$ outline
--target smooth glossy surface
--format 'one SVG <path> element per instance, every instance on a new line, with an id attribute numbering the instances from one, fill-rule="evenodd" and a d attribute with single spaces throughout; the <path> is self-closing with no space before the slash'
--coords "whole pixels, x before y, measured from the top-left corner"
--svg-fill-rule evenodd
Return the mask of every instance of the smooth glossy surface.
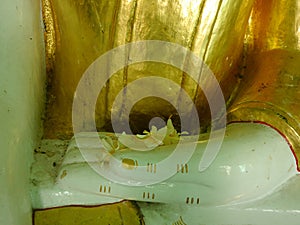
<path id="1" fill-rule="evenodd" d="M 41 209 L 64 206 L 73 205 L 83 205 L 81 204 L 95 205 L 113 203 L 120 202 L 122 199 L 99 196 L 96 195 L 74 190 L 66 190 L 59 187 L 55 184 L 57 177 L 58 173 L 58 169 L 61 164 L 68 146 L 69 141 L 55 140 L 42 140 L 39 146 L 35 152 L 34 158 L 35 160 L 32 165 L 31 174 L 31 203 L 33 209 Z M 80 154 L 77 158 L 82 159 Z M 73 156 L 70 157 L 74 160 Z"/>
<path id="2" fill-rule="evenodd" d="M 198 205 L 206 207 L 217 206 L 227 206 L 249 202 L 268 196 L 276 189 L 285 183 L 288 179 L 297 174 L 295 159 L 288 144 L 282 136 L 270 127 L 260 124 L 233 124 L 229 126 L 226 135 L 221 151 L 209 169 L 199 173 L 198 164 L 205 148 L 206 142 L 199 143 L 196 151 L 190 161 L 182 167 L 178 165 L 173 168 L 177 173 L 172 177 L 158 184 L 143 186 L 134 186 L 136 179 L 129 173 L 134 169 L 126 167 L 114 167 L 109 158 L 104 162 L 100 161 L 99 156 L 104 149 L 95 149 L 93 144 L 98 137 L 90 134 L 83 134 L 80 138 L 84 139 L 81 150 L 88 152 L 89 163 L 101 165 L 108 168 L 106 173 L 112 177 L 103 178 L 93 170 L 81 155 L 75 144 L 71 142 L 57 177 L 56 184 L 62 189 L 70 191 L 79 191 L 83 193 L 91 193 L 111 197 L 123 198 L 142 201 L 169 203 L 177 203 L 191 205 Z M 158 174 L 160 168 L 155 164 L 170 154 L 173 150 L 172 146 L 162 146 L 150 152 L 143 152 L 122 150 L 113 155 L 120 160 L 125 159 L 131 159 L 137 162 L 136 166 L 145 166 L 144 180 L 151 179 L 152 175 Z M 117 176 L 128 181 L 127 185 L 118 184 Z M 115 180 L 107 180 L 113 178 Z"/>
<path id="3" fill-rule="evenodd" d="M 151 39 L 161 39 L 175 42 L 190 48 L 202 57 L 209 64 L 223 84 L 224 92 L 227 98 L 232 94 L 238 98 L 230 98 L 229 121 L 257 121 L 266 122 L 284 134 L 299 158 L 299 106 L 298 102 L 299 49 L 299 25 L 300 9 L 298 0 L 268 1 L 263 0 L 253 1 L 221 1 L 217 0 L 197 1 L 162 1 L 152 2 L 139 0 L 125 1 L 80 1 L 74 2 L 53 0 L 57 47 L 51 94 L 49 99 L 53 101 L 48 112 L 48 120 L 46 126 L 48 137 L 71 137 L 71 128 L 70 107 L 76 84 L 84 70 L 97 56 L 116 46 L 136 40 Z M 261 153 L 252 164 L 256 175 L 245 181 L 241 171 L 247 171 L 247 166 L 239 164 L 232 182 L 241 179 L 241 186 L 235 186 L 230 190 L 235 193 L 238 189 L 249 190 L 258 182 L 264 184 L 260 192 L 247 192 L 249 197 L 241 195 L 241 201 L 252 201 L 249 205 L 212 208 L 195 208 L 168 206 L 153 208 L 145 207 L 146 222 L 155 224 L 173 221 L 192 224 L 200 218 L 199 223 L 210 224 L 283 224 L 299 224 L 299 201 L 297 193 L 299 186 L 299 177 L 295 176 L 293 180 L 289 180 L 291 169 L 296 174 L 296 166 L 282 169 L 276 167 L 291 162 L 296 163 L 291 151 L 286 159 L 278 157 L 277 161 L 265 154 L 273 149 L 267 148 L 267 152 Z M 97 108 L 97 123 L 100 129 L 108 129 L 109 114 L 114 97 L 129 82 L 148 73 L 165 72 L 165 77 L 173 79 L 187 89 L 198 105 L 203 102 L 193 81 L 173 68 L 145 63 L 127 68 L 115 75 L 100 96 L 98 105 L 105 106 Z M 135 121 L 146 124 L 156 109 L 162 109 L 167 117 L 174 113 L 168 104 L 152 100 L 138 105 L 135 109 Z M 78 183 L 78 176 L 85 177 L 88 172 L 93 176 L 88 166 L 73 166 L 61 171 L 60 177 L 77 186 L 79 191 L 89 190 L 90 180 Z M 125 187 L 118 195 L 145 200 L 154 200 L 158 197 L 147 189 L 137 195 Z M 237 157 L 240 164 L 244 149 L 237 146 L 247 142 L 236 137 L 233 143 L 235 154 L 231 157 Z M 123 160 L 123 168 L 131 170 L 141 162 L 128 155 Z M 268 168 L 272 162 L 277 162 L 272 166 L 276 178 L 267 182 L 270 186 L 263 182 L 269 174 L 260 168 Z M 113 190 L 110 182 L 105 184 L 94 183 L 94 191 L 101 192 Z M 229 178 L 233 173 L 231 164 L 225 164 L 221 169 Z M 83 160 L 76 153 L 66 161 L 66 168 L 72 160 Z M 223 180 L 219 192 L 223 193 L 224 189 L 233 184 Z M 273 188 L 285 181 L 286 186 L 277 192 Z M 234 89 L 238 79 L 233 75 L 238 75 L 241 81 L 241 89 Z M 266 193 L 271 195 L 258 201 L 254 201 L 256 197 L 262 197 Z M 207 112 L 201 110 L 203 120 L 207 120 Z M 215 203 L 219 203 L 218 195 L 212 194 Z M 184 205 L 193 198 L 185 196 Z M 244 61 L 244 67 L 237 67 L 239 61 Z M 213 176 L 204 181 L 209 184 Z M 177 197 L 182 200 L 180 189 Z M 173 194 L 166 201 L 174 200 Z M 194 197 L 193 204 L 199 200 Z M 153 165 L 148 171 L 155 170 Z M 86 198 L 87 204 L 91 199 Z M 252 160 L 248 156 L 245 160 Z M 248 22 L 251 9 L 252 13 Z M 150 110 L 144 106 L 150 106 Z"/>
<path id="4" fill-rule="evenodd" d="M 299 115 L 300 107 L 299 101 L 300 101 L 299 83 L 300 79 L 300 41 L 300 2 L 296 0 L 292 1 L 287 0 L 279 1 L 267 1 L 259 0 L 254 6 L 249 22 L 249 29 L 247 33 L 245 41 L 246 51 L 245 55 L 246 61 L 240 88 L 237 92 L 237 97 L 228 110 L 228 121 L 261 121 L 269 124 L 283 133 L 290 143 L 299 160 L 300 154 L 300 146 L 299 142 L 300 138 L 300 119 Z"/>
<path id="5" fill-rule="evenodd" d="M 72 137 L 71 110 L 74 92 L 83 73 L 96 58 L 113 48 L 127 43 L 142 40 L 162 40 L 176 43 L 190 49 L 206 63 L 214 73 L 221 85 L 226 100 L 228 100 L 237 83 L 237 76 L 242 59 L 243 45 L 244 36 L 247 28 L 247 24 L 254 0 L 237 0 L 223 1 L 219 0 L 199 1 L 195 0 L 157 1 L 137 0 L 127 1 L 123 0 L 113 1 L 60 1 L 52 0 L 53 19 L 47 22 L 55 27 L 55 39 L 48 39 L 56 42 L 55 60 L 51 77 L 49 98 L 50 102 L 46 123 L 46 137 Z M 98 128 L 102 130 L 110 130 L 109 120 L 113 102 L 117 94 L 129 83 L 139 78 L 151 75 L 160 76 L 170 79 L 183 87 L 194 101 L 200 113 L 201 122 L 204 130 L 209 124 L 210 114 L 205 97 L 202 91 L 190 77 L 181 71 L 170 66 L 156 63 L 145 62 L 127 67 L 115 74 L 100 94 L 96 111 L 96 120 Z M 155 116 L 161 116 L 167 118 L 171 115 L 176 115 L 174 109 L 168 104 L 155 98 L 148 98 L 136 105 L 132 111 L 132 126 L 136 131 L 141 132 L 148 127 L 148 120 Z M 120 123 L 126 119 L 119 107 L 115 111 L 120 114 Z M 125 98 L 132 98 L 126 94 Z M 48 50 L 53 49 L 48 46 Z"/>
<path id="6" fill-rule="evenodd" d="M 201 207 L 188 206 L 181 204 L 158 204 L 138 203 L 145 218 L 145 224 L 169 224 L 181 220 L 186 224 L 191 225 L 195 225 L 204 224 L 209 225 L 224 224 L 239 225 L 243 224 L 256 225 L 280 225 L 285 224 L 294 225 L 298 225 L 300 218 L 299 203 L 300 199 L 298 193 L 300 186 L 300 178 L 298 175 L 285 183 L 282 188 L 279 189 L 266 198 L 249 203 L 228 207 Z"/>
<path id="7" fill-rule="evenodd" d="M 299 141 L 300 127 L 299 123 L 300 119 L 299 113 L 300 109 L 300 94 L 299 90 L 300 78 L 300 52 L 294 51 L 281 50 L 277 49 L 261 53 L 252 54 L 249 58 L 248 65 L 240 92 L 234 103 L 229 109 L 228 116 L 230 121 L 260 121 L 268 123 L 280 131 L 289 141 L 298 159 L 300 155 L 300 145 Z"/>
<path id="8" fill-rule="evenodd" d="M 249 22 L 249 29 L 246 37 L 247 49 L 247 53 L 251 53 L 253 51 L 262 52 L 275 49 L 300 50 L 300 2 L 297 0 L 283 0 L 279 1 L 267 0 L 269 1 L 262 0 L 258 0 L 254 5 L 252 13 Z"/>

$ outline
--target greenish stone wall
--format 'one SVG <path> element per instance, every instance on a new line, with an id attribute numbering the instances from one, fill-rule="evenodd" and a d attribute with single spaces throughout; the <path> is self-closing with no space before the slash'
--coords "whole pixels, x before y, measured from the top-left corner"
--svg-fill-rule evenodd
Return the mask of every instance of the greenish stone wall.
<path id="1" fill-rule="evenodd" d="M 13 225 L 26 225 L 31 224 L 32 220 L 31 204 L 29 188 L 29 180 L 30 168 L 32 161 L 34 148 L 42 134 L 41 129 L 41 114 L 44 106 L 44 90 L 45 72 L 43 34 L 42 28 L 41 17 L 40 2 L 32 0 L 2 0 L 0 10 L 0 120 L 0 200 L 0 224 Z"/>

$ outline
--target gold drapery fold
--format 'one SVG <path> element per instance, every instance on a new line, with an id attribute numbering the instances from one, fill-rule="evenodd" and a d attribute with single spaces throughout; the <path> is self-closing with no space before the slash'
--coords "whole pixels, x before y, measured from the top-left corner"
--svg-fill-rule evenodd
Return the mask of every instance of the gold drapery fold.
<path id="1" fill-rule="evenodd" d="M 48 42 L 55 41 L 55 60 L 53 64 L 51 80 L 49 87 L 47 118 L 45 124 L 45 136 L 49 138 L 59 137 L 66 138 L 72 135 L 71 113 L 73 97 L 76 86 L 85 70 L 95 59 L 109 50 L 121 45 L 141 40 L 161 40 L 179 44 L 191 50 L 205 62 L 214 73 L 221 86 L 226 100 L 229 101 L 238 83 L 240 70 L 243 62 L 243 53 L 244 37 L 247 30 L 248 21 L 253 5 L 254 0 L 231 0 L 227 1 L 219 0 L 170 0 L 166 1 L 160 0 L 151 1 L 145 0 L 118 0 L 112 1 L 108 0 L 102 1 L 87 0 L 73 1 L 45 0 L 46 2 L 50 1 L 52 11 L 44 10 L 46 24 L 52 24 L 56 32 Z M 199 117 L 201 121 L 202 130 L 206 130 L 210 123 L 210 111 L 204 94 L 195 81 L 181 71 L 169 65 L 146 62 L 129 66 L 113 75 L 99 96 L 95 114 L 97 127 L 101 130 L 109 130 L 111 107 L 117 94 L 129 83 L 139 78 L 150 75 L 161 76 L 177 83 L 185 90 L 194 101 L 199 112 Z M 176 111 L 168 104 L 155 98 L 147 98 L 140 102 L 132 109 L 131 124 L 135 132 L 140 132 L 147 128 L 149 119 L 154 116 L 168 118 L 171 114 L 176 121 Z M 119 117 L 121 122 L 125 119 L 121 112 Z M 51 44 L 47 44 L 47 49 L 49 53 Z M 52 17 L 48 16 L 49 12 L 52 12 Z"/>

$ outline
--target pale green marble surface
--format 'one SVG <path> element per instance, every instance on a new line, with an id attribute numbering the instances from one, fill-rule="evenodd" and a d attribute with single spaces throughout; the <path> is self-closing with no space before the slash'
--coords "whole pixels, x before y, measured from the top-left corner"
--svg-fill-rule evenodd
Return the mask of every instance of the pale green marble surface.
<path id="1" fill-rule="evenodd" d="M 31 0 L 1 0 L 0 17 L 0 107 L 0 122 L 1 126 L 0 133 L 0 188 L 1 192 L 0 199 L 0 224 L 11 225 L 30 225 L 32 220 L 29 186 L 30 167 L 33 159 L 33 151 L 38 139 L 41 137 L 41 115 L 44 103 L 45 69 L 42 25 L 41 20 L 40 2 Z"/>

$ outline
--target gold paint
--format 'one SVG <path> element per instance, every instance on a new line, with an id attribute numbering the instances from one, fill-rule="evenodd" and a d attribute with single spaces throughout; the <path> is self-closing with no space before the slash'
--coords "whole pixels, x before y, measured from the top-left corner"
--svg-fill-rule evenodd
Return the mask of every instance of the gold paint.
<path id="1" fill-rule="evenodd" d="M 138 166 L 138 162 L 135 160 L 127 158 L 123 158 L 125 159 L 122 159 L 122 167 L 126 169 L 130 169 L 131 170 L 137 167 Z"/>
<path id="2" fill-rule="evenodd" d="M 122 202 L 113 204 L 109 204 L 100 206 L 82 207 L 78 206 L 69 206 L 65 207 L 55 208 L 44 210 L 36 210 L 34 213 L 34 224 L 37 225 L 70 224 L 75 225 L 80 225 L 85 224 L 85 225 L 108 224 L 113 224 L 136 225 L 140 225 L 144 224 L 141 213 L 138 208 L 134 203 L 127 201 Z"/>
<path id="3" fill-rule="evenodd" d="M 298 158 L 300 157 L 300 103 L 300 95 L 299 91 L 300 79 L 300 2 L 296 0 L 174 0 L 165 1 L 161 0 L 152 1 L 146 0 L 105 0 L 101 1 L 89 0 L 43 0 L 43 17 L 46 28 L 45 37 L 48 72 L 53 72 L 49 96 L 54 96 L 48 107 L 45 125 L 45 138 L 70 138 L 72 134 L 71 114 L 74 91 L 84 71 L 96 58 L 113 48 L 127 43 L 142 40 L 160 40 L 173 42 L 188 48 L 201 58 L 213 71 L 223 90 L 228 106 L 228 121 L 258 121 L 267 123 L 281 131 L 291 144 Z M 209 112 L 205 97 L 195 81 L 181 71 L 170 66 L 154 63 L 140 63 L 125 68 L 113 75 L 99 95 L 96 111 L 96 124 L 99 129 L 109 131 L 111 114 L 118 115 L 121 121 L 125 119 L 121 107 L 112 110 L 112 105 L 117 94 L 129 83 L 139 78 L 150 75 L 160 75 L 181 85 L 195 102 L 200 113 L 201 123 L 204 130 L 209 124 Z M 140 132 L 148 126 L 148 121 L 154 116 L 168 117 L 177 114 L 170 104 L 156 98 L 149 98 L 140 102 L 133 107 L 131 125 L 136 132 Z M 119 219 L 115 210 L 105 205 L 102 210 L 107 210 L 108 222 Z M 135 161 L 125 158 L 123 166 L 131 169 L 135 167 Z M 69 220 L 74 217 L 59 218 L 44 213 L 44 217 L 62 220 Z M 125 218 L 122 214 L 124 224 L 131 224 L 132 215 Z M 187 197 L 186 202 L 188 205 L 193 198 Z M 123 98 L 132 98 L 123 92 Z M 78 211 L 68 208 L 72 214 Z M 34 217 L 39 218 L 37 212 Z M 150 171 L 152 167 L 146 167 Z M 144 199 L 147 193 L 143 193 Z M 197 198 L 197 204 L 201 201 Z"/>
<path id="4" fill-rule="evenodd" d="M 56 36 L 54 15 L 55 17 L 51 4 L 51 0 L 42 0 L 42 11 L 44 26 L 45 29 L 44 34 L 45 42 L 46 48 L 45 46 L 46 52 L 46 65 L 47 71 L 48 73 L 53 70 L 55 60 L 56 42 Z"/>
<path id="5" fill-rule="evenodd" d="M 223 90 L 226 100 L 230 99 L 231 94 L 238 83 L 238 74 L 242 60 L 244 35 L 247 29 L 247 23 L 253 4 L 254 0 L 181 0 L 165 1 L 129 0 L 101 1 L 87 0 L 75 1 L 67 0 L 63 1 L 52 0 L 52 8 L 56 15 L 55 19 L 60 33 L 60 39 L 56 49 L 52 88 L 49 94 L 53 96 L 54 101 L 49 104 L 47 112 L 47 119 L 45 123 L 45 138 L 69 138 L 72 134 L 71 116 L 73 97 L 76 87 L 82 75 L 89 65 L 98 57 L 113 48 L 127 43 L 142 40 L 162 40 L 176 43 L 190 49 L 207 63 L 215 74 Z M 197 83 L 186 74 L 172 66 L 150 62 L 146 62 L 129 66 L 113 75 L 99 95 L 95 114 L 97 127 L 100 130 L 111 131 L 110 124 L 111 114 L 116 115 L 122 122 L 126 120 L 123 110 L 125 106 L 120 106 L 112 111 L 112 105 L 117 94 L 129 83 L 139 78 L 151 75 L 164 77 L 182 86 L 196 103 L 200 116 L 203 131 L 209 126 L 210 114 L 206 99 L 202 91 L 198 87 Z M 154 116 L 166 118 L 172 115 L 178 129 L 179 120 L 176 116 L 176 110 L 167 103 L 156 98 L 149 98 L 143 100 L 132 109 L 131 125 L 135 132 L 141 132 L 148 127 L 149 120 Z M 123 91 L 123 99 L 129 99 L 133 98 Z M 181 100 L 174 94 L 174 98 Z M 165 90 L 156 90 L 161 93 Z"/>
<path id="6" fill-rule="evenodd" d="M 96 58 L 113 48 L 127 43 L 142 40 L 160 40 L 173 42 L 188 48 L 201 58 L 213 71 L 223 90 L 229 108 L 228 121 L 258 121 L 267 123 L 279 130 L 286 136 L 295 151 L 298 158 L 300 157 L 300 114 L 300 94 L 298 90 L 300 83 L 300 2 L 296 0 L 178 0 L 154 0 L 105 0 L 101 1 L 89 0 L 43 0 L 43 17 L 46 30 L 45 34 L 47 65 L 47 71 L 52 74 L 51 88 L 48 96 L 53 96 L 47 108 L 47 119 L 44 125 L 46 138 L 70 138 L 72 134 L 71 112 L 74 92 L 83 73 Z M 112 110 L 112 105 L 117 94 L 129 83 L 139 78 L 151 75 L 159 75 L 169 79 L 182 86 L 196 103 L 204 130 L 209 124 L 209 111 L 205 97 L 195 81 L 181 71 L 171 66 L 148 62 L 132 65 L 114 74 L 99 95 L 95 114 L 97 127 L 101 130 L 110 131 L 110 114 L 118 115 L 121 121 L 125 119 L 121 107 Z M 131 126 L 137 133 L 148 127 L 148 122 L 154 115 L 168 118 L 171 114 L 175 120 L 176 112 L 167 102 L 154 98 L 148 98 L 136 104 L 132 111 Z M 118 204 L 101 207 L 108 213 L 97 212 L 97 215 L 103 215 L 103 221 L 111 222 L 119 219 L 116 208 Z M 39 224 L 54 224 L 47 218 L 69 221 L 73 216 L 60 217 L 50 216 L 46 210 L 45 214 L 35 213 L 36 221 L 43 221 Z M 130 169 L 135 168 L 136 162 L 129 159 L 123 159 L 123 166 Z M 72 208 L 67 208 L 57 215 L 77 214 L 85 215 Z M 122 214 L 124 224 L 136 224 L 130 221 L 135 217 L 128 213 L 127 217 Z M 123 92 L 123 98 L 132 98 Z M 192 198 L 186 197 L 187 205 Z M 124 211 L 132 209 L 128 206 Z M 201 201 L 197 198 L 197 204 Z"/>
<path id="7" fill-rule="evenodd" d="M 296 0 L 283 0 L 279 1 L 273 0 L 257 0 L 254 6 L 251 14 L 251 18 L 249 22 L 249 31 L 247 34 L 247 39 L 248 51 L 265 51 L 275 49 L 289 49 L 291 50 L 300 49 L 300 2 Z"/>
<path id="8" fill-rule="evenodd" d="M 279 49 L 259 53 L 254 53 L 248 57 L 247 68 L 243 82 L 237 98 L 229 110 L 227 118 L 231 121 L 257 121 L 264 122 L 279 130 L 290 142 L 298 158 L 300 157 L 300 124 L 299 126 L 300 118 L 299 112 L 300 110 L 300 94 L 299 90 L 300 80 L 300 51 L 291 51 Z"/>
<path id="9" fill-rule="evenodd" d="M 174 42 L 192 50 L 211 68 L 219 82 L 230 110 L 228 120 L 261 120 L 283 130 L 299 155 L 297 142 L 299 131 L 298 124 L 300 120 L 297 116 L 298 105 L 294 101 L 297 97 L 298 63 L 298 51 L 300 47 L 300 2 L 295 0 L 227 0 L 185 0 L 165 1 L 129 0 L 101 1 L 87 0 L 75 1 L 43 0 L 43 15 L 46 27 L 46 45 L 48 65 L 54 72 L 49 96 L 54 96 L 48 107 L 45 125 L 45 138 L 69 138 L 72 134 L 71 116 L 73 97 L 77 84 L 86 68 L 98 57 L 113 48 L 127 43 L 142 40 L 160 40 Z M 150 62 L 145 62 L 126 67 L 113 75 L 99 95 L 95 115 L 98 130 L 111 131 L 110 122 L 111 114 L 117 116 L 121 122 L 126 120 L 122 105 L 112 110 L 112 106 L 116 96 L 126 85 L 135 80 L 150 75 L 161 76 L 171 80 L 182 86 L 194 101 L 200 114 L 202 130 L 209 126 L 210 112 L 204 95 L 195 81 L 178 69 L 166 65 Z M 172 114 L 176 124 L 176 110 L 168 102 L 155 98 L 147 98 L 136 104 L 132 110 L 130 123 L 135 132 L 141 132 L 148 127 L 149 120 L 154 116 L 167 118 Z M 123 99 L 131 99 L 128 93 L 122 92 Z M 279 125 L 277 112 L 283 122 Z"/>
<path id="10" fill-rule="evenodd" d="M 181 215 L 179 218 L 179 220 L 178 220 L 171 224 L 174 225 L 186 225 L 186 224 L 183 220 Z"/>
<path id="11" fill-rule="evenodd" d="M 60 179 L 62 179 L 67 175 L 67 171 L 65 170 L 64 169 L 61 175 L 60 174 Z"/>
<path id="12" fill-rule="evenodd" d="M 287 139 L 290 143 L 298 159 L 300 159 L 300 117 L 299 113 L 300 109 L 300 94 L 299 90 L 300 82 L 300 61 L 299 36 L 300 25 L 299 21 L 300 15 L 299 1 L 282 0 L 284 1 L 267 0 L 269 1 L 259 0 L 254 6 L 249 24 L 249 30 L 246 36 L 246 46 L 247 52 L 246 67 L 237 97 L 230 108 L 228 114 L 228 121 L 257 121 L 267 123 L 281 132 Z"/>

